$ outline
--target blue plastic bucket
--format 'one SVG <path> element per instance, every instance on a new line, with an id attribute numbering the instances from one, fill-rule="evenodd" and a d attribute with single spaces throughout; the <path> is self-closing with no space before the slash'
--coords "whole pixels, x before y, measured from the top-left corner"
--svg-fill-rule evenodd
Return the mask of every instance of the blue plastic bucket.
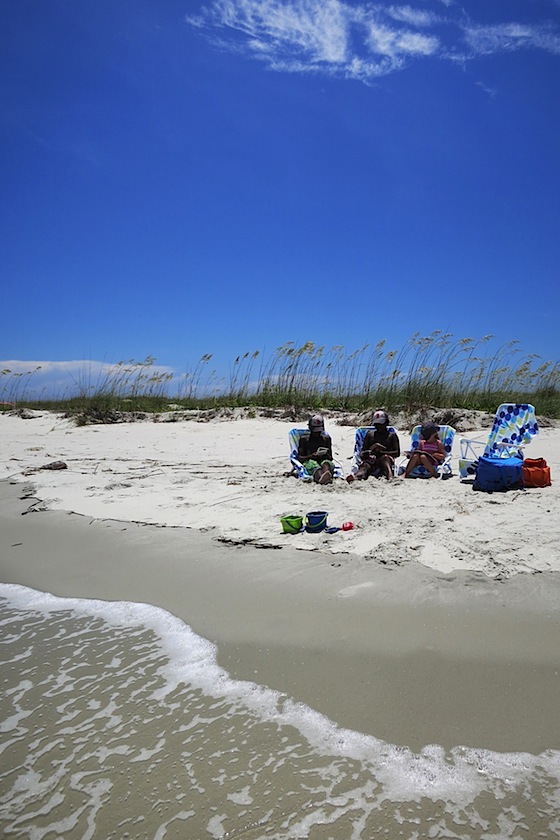
<path id="1" fill-rule="evenodd" d="M 306 531 L 312 533 L 317 533 L 326 529 L 328 513 L 325 511 L 313 511 L 306 514 Z"/>

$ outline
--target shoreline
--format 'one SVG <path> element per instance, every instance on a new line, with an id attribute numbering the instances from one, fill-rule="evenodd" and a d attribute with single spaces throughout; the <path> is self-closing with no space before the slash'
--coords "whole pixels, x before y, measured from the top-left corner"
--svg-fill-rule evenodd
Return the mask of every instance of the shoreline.
<path id="1" fill-rule="evenodd" d="M 61 596 L 150 603 L 169 611 L 217 646 L 217 660 L 233 677 L 267 685 L 291 696 L 322 713 L 341 726 L 416 749 L 430 743 L 538 753 L 560 747 L 560 686 L 557 657 L 560 639 L 560 574 L 520 574 L 499 582 L 473 570 L 444 574 L 415 562 L 399 567 L 363 562 L 363 558 L 285 548 L 281 550 L 224 544 L 194 529 L 159 527 L 47 510 L 25 513 L 31 506 L 23 484 L 0 481 L 1 558 L 0 569 L 2 583 L 16 583 Z"/>

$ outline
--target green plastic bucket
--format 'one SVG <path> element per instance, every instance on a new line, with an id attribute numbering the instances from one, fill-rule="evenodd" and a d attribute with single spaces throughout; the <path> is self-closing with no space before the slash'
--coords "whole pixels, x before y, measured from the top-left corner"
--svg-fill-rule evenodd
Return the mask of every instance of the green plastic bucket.
<path id="1" fill-rule="evenodd" d="M 303 522 L 303 517 L 292 515 L 281 517 L 281 522 L 284 533 L 294 534 L 300 532 L 302 528 Z"/>
<path id="2" fill-rule="evenodd" d="M 312 533 L 317 533 L 324 530 L 327 525 L 327 521 L 328 513 L 325 511 L 313 511 L 306 514 L 306 531 Z"/>

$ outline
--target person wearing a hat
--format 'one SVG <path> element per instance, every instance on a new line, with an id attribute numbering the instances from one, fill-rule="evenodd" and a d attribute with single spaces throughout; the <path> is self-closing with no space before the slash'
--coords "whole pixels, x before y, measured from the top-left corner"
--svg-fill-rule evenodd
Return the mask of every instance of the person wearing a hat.
<path id="1" fill-rule="evenodd" d="M 444 446 L 439 437 L 439 431 L 438 426 L 431 422 L 427 422 L 421 426 L 419 447 L 412 453 L 405 470 L 404 477 L 409 477 L 412 470 L 416 467 L 420 465 L 424 466 L 428 471 L 432 477 L 437 478 L 437 466 L 444 462 L 446 455 Z"/>
<path id="2" fill-rule="evenodd" d="M 309 432 L 301 435 L 298 447 L 298 459 L 303 465 L 308 473 L 313 477 L 314 481 L 320 484 L 332 484 L 335 465 L 333 460 L 331 436 L 325 432 L 324 421 L 322 415 L 316 414 L 310 418 L 308 424 Z"/>
<path id="3" fill-rule="evenodd" d="M 374 430 L 369 430 L 365 435 L 360 455 L 361 464 L 355 474 L 349 474 L 346 479 L 349 483 L 356 479 L 365 481 L 369 476 L 384 477 L 390 481 L 394 476 L 394 468 L 395 458 L 400 455 L 400 443 L 397 434 L 389 429 L 389 418 L 386 412 L 381 409 L 374 412 L 372 423 Z"/>

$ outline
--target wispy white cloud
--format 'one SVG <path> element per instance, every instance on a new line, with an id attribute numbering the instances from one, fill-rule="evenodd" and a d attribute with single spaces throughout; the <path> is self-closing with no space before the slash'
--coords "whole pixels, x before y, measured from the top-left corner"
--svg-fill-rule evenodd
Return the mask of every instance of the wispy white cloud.
<path id="1" fill-rule="evenodd" d="M 373 23 L 370 26 L 366 42 L 373 54 L 390 57 L 394 62 L 414 54 L 423 55 L 431 55 L 437 52 L 439 47 L 439 42 L 437 38 L 410 31 L 396 31 L 386 26 Z"/>
<path id="2" fill-rule="evenodd" d="M 347 43 L 346 30 L 348 16 L 346 7 L 337 0 L 283 3 L 276 0 L 216 0 L 207 6 L 203 7 L 199 16 L 187 18 L 187 22 L 204 29 L 229 30 L 230 35 L 236 33 L 246 37 L 245 44 L 249 51 L 279 58 L 281 53 L 306 55 L 310 62 L 341 62 L 345 60 Z"/>
<path id="3" fill-rule="evenodd" d="M 478 86 L 486 93 L 492 98 L 496 97 L 498 93 L 498 90 L 490 87 L 481 81 L 477 81 L 474 85 Z"/>
<path id="4" fill-rule="evenodd" d="M 105 362 L 77 360 L 60 361 L 38 360 L 0 360 L 0 368 L 4 371 L 8 371 L 12 373 L 26 373 L 40 370 L 44 373 L 50 373 L 63 371 L 68 372 L 87 369 L 95 372 L 99 372 L 110 369 L 113 366 Z"/>
<path id="5" fill-rule="evenodd" d="M 521 49 L 537 49 L 560 55 L 560 30 L 552 28 L 550 24 L 539 26 L 511 22 L 489 26 L 466 25 L 464 32 L 465 41 L 475 55 L 485 55 L 513 51 Z"/>
<path id="6" fill-rule="evenodd" d="M 435 36 L 422 34 L 417 29 L 434 24 L 438 17 L 425 11 L 413 9 L 409 6 L 386 7 L 368 4 L 351 5 L 340 0 L 222 0 L 215 0 L 202 8 L 199 16 L 186 18 L 187 22 L 220 39 L 220 44 L 248 54 L 268 64 L 271 68 L 294 72 L 321 72 L 364 81 L 400 69 L 406 59 L 415 55 L 430 55 L 437 51 L 439 42 Z"/>
<path id="7" fill-rule="evenodd" d="M 388 16 L 397 21 L 419 28 L 431 26 L 441 21 L 440 18 L 435 14 L 422 9 L 412 7 L 408 5 L 403 6 L 392 6 L 387 9 Z"/>
<path id="8" fill-rule="evenodd" d="M 72 360 L 62 361 L 40 360 L 0 360 L 0 402 L 26 398 L 38 398 L 48 396 L 67 397 L 83 393 L 93 393 L 106 383 L 127 381 L 132 385 L 136 376 L 144 372 L 149 376 L 165 376 L 175 372 L 170 367 L 153 364 L 146 366 L 133 362 L 120 362 L 116 364 L 94 360 Z"/>
<path id="9" fill-rule="evenodd" d="M 477 24 L 452 0 L 440 0 L 441 14 L 426 9 L 422 1 L 388 5 L 367 2 L 351 3 L 344 0 L 209 0 L 196 15 L 186 16 L 186 22 L 204 32 L 219 46 L 257 59 L 276 71 L 303 73 L 313 72 L 371 83 L 376 78 L 403 69 L 412 62 L 424 58 L 469 61 L 477 57 L 521 49 L 534 49 L 560 55 L 560 27 L 549 22 L 540 24 L 503 21 L 490 26 Z"/>

